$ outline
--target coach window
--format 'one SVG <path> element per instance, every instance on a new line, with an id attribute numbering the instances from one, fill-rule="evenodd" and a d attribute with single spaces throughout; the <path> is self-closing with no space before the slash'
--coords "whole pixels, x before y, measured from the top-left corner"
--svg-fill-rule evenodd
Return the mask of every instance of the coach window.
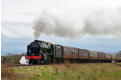
<path id="1" fill-rule="evenodd" d="M 82 56 L 82 52 L 80 50 L 79 54 Z"/>
<path id="2" fill-rule="evenodd" d="M 84 56 L 84 52 L 83 51 L 81 52 L 82 56 Z"/>
<path id="3" fill-rule="evenodd" d="M 89 53 L 85 52 L 85 56 L 88 56 L 88 54 Z"/>
<path id="4" fill-rule="evenodd" d="M 65 53 L 68 54 L 68 49 L 65 49 Z"/>
<path id="5" fill-rule="evenodd" d="M 68 49 L 66 49 L 66 54 L 68 54 Z"/>
<path id="6" fill-rule="evenodd" d="M 73 50 L 71 50 L 71 54 L 74 54 Z"/>

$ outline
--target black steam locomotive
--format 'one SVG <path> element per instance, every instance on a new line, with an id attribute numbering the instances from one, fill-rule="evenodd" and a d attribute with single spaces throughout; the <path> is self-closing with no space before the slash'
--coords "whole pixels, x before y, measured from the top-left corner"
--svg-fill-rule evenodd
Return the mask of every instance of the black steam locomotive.
<path id="1" fill-rule="evenodd" d="M 53 44 L 48 42 L 36 40 L 34 42 L 30 43 L 27 47 L 27 56 L 25 56 L 27 60 L 28 59 L 29 60 L 29 64 L 46 64 L 56 62 L 64 62 L 65 60 L 74 61 L 79 61 L 77 62 L 84 61 L 109 61 L 107 62 L 111 61 L 109 62 L 114 61 L 121 61 L 121 55 L 109 54 L 102 52 L 91 51 L 84 49 L 77 48 L 67 47 L 59 45 Z"/>
<path id="2" fill-rule="evenodd" d="M 35 42 L 29 43 L 31 44 L 27 46 L 27 56 L 25 56 L 27 60 L 28 58 L 29 60 L 29 64 L 37 64 L 35 63 L 40 64 L 51 63 L 52 61 L 54 49 L 54 45 L 48 42 L 41 41 L 37 40 L 33 41 Z"/>

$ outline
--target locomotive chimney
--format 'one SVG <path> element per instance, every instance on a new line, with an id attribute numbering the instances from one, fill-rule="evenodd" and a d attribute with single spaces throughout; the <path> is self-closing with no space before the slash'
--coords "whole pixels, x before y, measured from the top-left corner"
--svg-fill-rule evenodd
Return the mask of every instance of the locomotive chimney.
<path id="1" fill-rule="evenodd" d="M 35 40 L 35 42 L 38 42 L 38 40 Z"/>

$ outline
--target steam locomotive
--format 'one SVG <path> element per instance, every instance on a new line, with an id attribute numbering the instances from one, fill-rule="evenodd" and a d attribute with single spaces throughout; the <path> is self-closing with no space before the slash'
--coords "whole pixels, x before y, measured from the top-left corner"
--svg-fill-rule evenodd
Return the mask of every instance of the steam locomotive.
<path id="1" fill-rule="evenodd" d="M 29 60 L 29 64 L 47 64 L 55 62 L 62 63 L 67 60 L 73 62 L 77 61 L 76 62 L 86 61 L 90 62 L 88 61 L 98 61 L 103 62 L 108 61 L 106 62 L 117 61 L 121 61 L 121 55 L 111 54 L 106 53 L 102 52 L 91 51 L 84 49 L 69 47 L 64 46 L 50 43 L 51 42 L 39 41 L 41 40 L 36 40 L 32 42 L 27 46 L 27 55 L 24 57 Z"/>

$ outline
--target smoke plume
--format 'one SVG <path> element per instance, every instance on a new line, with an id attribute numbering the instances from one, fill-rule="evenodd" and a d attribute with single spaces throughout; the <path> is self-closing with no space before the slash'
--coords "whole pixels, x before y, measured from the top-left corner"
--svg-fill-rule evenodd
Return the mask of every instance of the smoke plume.
<path id="1" fill-rule="evenodd" d="M 116 37 L 121 38 L 121 8 L 119 7 L 115 9 L 104 9 L 88 11 L 89 10 L 85 11 L 79 10 L 71 11 L 67 13 L 56 13 L 54 14 L 46 11 L 42 11 L 41 16 L 34 20 L 33 25 L 34 35 L 36 39 L 41 35 L 43 34 L 48 35 L 54 35 L 60 37 L 70 38 L 72 39 L 76 38 L 80 38 L 80 37 L 88 34 L 89 35 L 96 35 L 108 37 Z"/>

